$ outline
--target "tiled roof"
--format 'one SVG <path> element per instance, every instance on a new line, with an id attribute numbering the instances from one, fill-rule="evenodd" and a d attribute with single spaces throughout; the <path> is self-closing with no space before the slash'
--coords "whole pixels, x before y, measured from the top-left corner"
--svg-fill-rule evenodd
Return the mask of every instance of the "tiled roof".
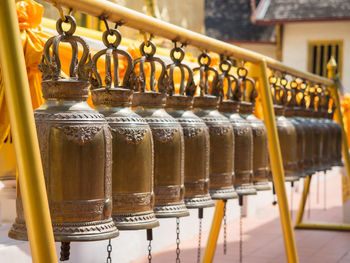
<path id="1" fill-rule="evenodd" d="M 254 15 L 257 24 L 272 23 L 294 22 L 299 21 L 346 20 L 350 20 L 350 0 L 261 0 Z"/>
<path id="2" fill-rule="evenodd" d="M 261 26 L 253 24 L 251 20 L 252 11 L 251 6 L 251 0 L 205 0 L 205 29 L 207 35 L 224 41 L 245 42 L 275 42 L 275 26 Z M 260 0 L 256 0 L 257 4 Z"/>

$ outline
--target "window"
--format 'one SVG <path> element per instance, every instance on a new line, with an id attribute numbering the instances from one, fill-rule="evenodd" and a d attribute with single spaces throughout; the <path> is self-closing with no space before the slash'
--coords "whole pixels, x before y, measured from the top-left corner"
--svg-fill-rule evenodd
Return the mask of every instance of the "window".
<path id="1" fill-rule="evenodd" d="M 318 41 L 308 41 L 308 71 L 321 76 L 327 77 L 327 64 L 332 55 L 334 57 L 337 63 L 337 72 L 339 72 L 341 78 L 342 71 L 343 53 L 343 40 L 322 40 Z"/>

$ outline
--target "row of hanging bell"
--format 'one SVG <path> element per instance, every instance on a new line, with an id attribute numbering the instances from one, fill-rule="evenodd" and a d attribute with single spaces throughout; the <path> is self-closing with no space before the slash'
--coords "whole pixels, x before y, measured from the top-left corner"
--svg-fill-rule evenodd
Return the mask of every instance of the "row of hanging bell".
<path id="1" fill-rule="evenodd" d="M 69 256 L 69 241 L 94 241 L 108 239 L 118 236 L 119 232 L 112 218 L 112 138 L 109 126 L 103 115 L 89 106 L 86 101 L 89 93 L 91 66 L 91 59 L 88 45 L 81 37 L 74 35 L 76 23 L 72 16 L 66 16 L 66 22 L 70 24 L 70 28 L 67 32 L 62 29 L 63 19 L 58 19 L 56 26 L 59 35 L 52 37 L 45 43 L 43 57 L 39 68 L 42 73 L 42 90 L 45 101 L 43 105 L 35 110 L 34 114 L 38 137 L 49 204 L 53 230 L 55 241 L 62 241 L 61 260 L 67 260 Z M 9 233 L 9 237 L 20 240 L 28 240 L 20 192 L 17 191 L 19 195 L 16 203 L 17 217 Z M 59 47 L 62 42 L 71 44 L 72 50 L 72 57 L 69 72 L 69 79 L 64 79 L 61 75 L 61 64 L 59 54 Z M 83 48 L 82 57 L 78 58 L 78 44 Z"/>

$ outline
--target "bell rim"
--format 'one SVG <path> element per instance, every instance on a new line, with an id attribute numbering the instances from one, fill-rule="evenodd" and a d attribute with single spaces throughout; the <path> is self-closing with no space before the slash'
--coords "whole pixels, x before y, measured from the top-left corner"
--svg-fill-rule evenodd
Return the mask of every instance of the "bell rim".
<path id="1" fill-rule="evenodd" d="M 271 187 L 267 181 L 265 182 L 254 182 L 254 185 L 253 183 L 254 188 L 258 191 L 267 191 L 271 190 Z"/>
<path id="2" fill-rule="evenodd" d="M 77 231 L 78 234 L 60 234 L 55 231 L 55 226 L 53 226 L 53 230 L 54 238 L 55 242 L 78 242 L 93 241 L 97 241 L 109 239 L 119 236 L 119 232 L 112 218 L 106 222 L 102 222 L 102 225 L 106 225 L 111 224 L 113 225 L 110 230 L 102 233 L 94 233 L 88 234 Z M 15 221 L 11 227 L 8 233 L 8 237 L 15 240 L 28 241 L 27 229 L 25 223 L 26 222 L 21 222 Z M 67 224 L 67 228 L 72 227 Z M 56 226 L 57 228 L 61 226 Z M 19 227 L 19 229 L 15 228 Z M 97 221 L 100 222 L 102 221 Z"/>
<path id="3" fill-rule="evenodd" d="M 215 202 L 212 199 L 208 193 L 207 195 L 199 196 L 197 196 L 185 197 L 185 204 L 188 209 L 194 209 L 211 207 L 215 206 Z"/>
<path id="4" fill-rule="evenodd" d="M 126 221 L 120 220 L 122 221 L 117 221 L 116 222 L 115 217 L 121 218 L 126 217 L 130 217 L 130 214 L 123 214 L 126 215 L 122 217 L 120 213 L 117 217 L 116 215 L 112 215 L 114 222 L 119 231 L 128 230 L 135 230 L 152 229 L 158 227 L 160 225 L 153 211 L 151 212 L 143 213 L 145 212 L 138 213 L 134 213 L 140 216 L 145 216 L 149 215 L 151 217 L 148 219 L 142 220 L 135 222 Z"/>
<path id="5" fill-rule="evenodd" d="M 233 187 L 226 188 L 228 187 L 224 188 L 210 189 L 210 195 L 213 201 L 214 200 L 223 200 L 234 199 L 238 198 L 238 196 L 236 191 Z"/>
<path id="6" fill-rule="evenodd" d="M 247 184 L 244 184 L 240 185 L 235 185 L 235 186 L 238 196 L 253 195 L 257 195 L 257 191 L 255 187 L 253 185 Z"/>
<path id="7" fill-rule="evenodd" d="M 181 217 L 185 217 L 190 215 L 188 210 L 186 207 L 184 202 L 181 202 L 176 204 L 170 203 L 165 204 L 157 205 L 154 206 L 154 211 L 156 218 L 170 218 Z"/>

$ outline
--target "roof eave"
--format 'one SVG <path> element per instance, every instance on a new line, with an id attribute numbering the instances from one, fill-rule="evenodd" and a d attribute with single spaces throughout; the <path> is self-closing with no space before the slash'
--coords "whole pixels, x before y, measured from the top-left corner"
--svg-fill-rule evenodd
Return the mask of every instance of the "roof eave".
<path id="1" fill-rule="evenodd" d="M 268 25 L 277 24 L 294 23 L 298 23 L 317 22 L 323 22 L 342 21 L 350 21 L 350 17 L 333 17 L 331 18 L 312 18 L 294 19 L 290 19 L 272 20 L 255 20 L 255 24 L 258 25 Z"/>

